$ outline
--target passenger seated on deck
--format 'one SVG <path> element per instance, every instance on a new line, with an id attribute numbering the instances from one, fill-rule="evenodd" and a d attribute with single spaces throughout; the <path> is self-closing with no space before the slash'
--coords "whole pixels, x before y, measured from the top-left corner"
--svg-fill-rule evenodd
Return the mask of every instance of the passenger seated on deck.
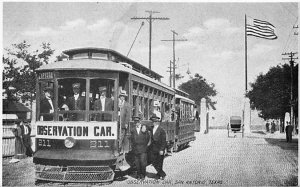
<path id="1" fill-rule="evenodd" d="M 40 120 L 43 121 L 51 121 L 53 120 L 53 116 L 54 108 L 52 96 L 52 88 L 48 87 L 47 86 L 44 90 L 44 95 L 45 97 L 41 99 L 40 104 L 40 110 L 41 116 Z"/>
<path id="2" fill-rule="evenodd" d="M 84 96 L 80 96 L 80 83 L 76 83 L 72 84 L 72 86 L 74 95 L 70 97 L 67 98 L 66 101 L 65 105 L 61 106 L 66 110 L 85 110 L 85 98 Z M 78 113 L 70 113 L 69 118 L 69 120 L 74 121 L 80 121 L 84 120 L 84 114 Z"/>
<path id="3" fill-rule="evenodd" d="M 170 109 L 169 105 L 166 105 L 165 107 L 165 111 L 164 116 L 162 121 L 166 121 L 165 122 L 171 121 L 171 116 Z"/>
<path id="4" fill-rule="evenodd" d="M 100 112 L 109 111 L 113 111 L 113 100 L 110 98 L 108 98 L 106 97 L 107 93 L 106 87 L 100 87 L 102 86 L 98 87 L 100 96 L 100 98 L 95 101 L 93 108 L 96 111 L 102 111 Z M 112 115 L 107 113 L 103 113 L 101 114 L 96 114 L 96 121 L 111 121 L 112 117 Z"/>

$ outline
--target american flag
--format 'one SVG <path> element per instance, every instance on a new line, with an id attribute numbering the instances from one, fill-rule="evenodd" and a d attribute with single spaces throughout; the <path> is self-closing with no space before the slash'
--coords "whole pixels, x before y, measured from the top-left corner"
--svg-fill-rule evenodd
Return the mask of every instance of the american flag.
<path id="1" fill-rule="evenodd" d="M 270 23 L 269 22 L 256 19 L 250 18 L 248 16 L 246 26 L 246 31 L 247 35 L 272 40 L 277 39 L 277 37 L 275 33 L 275 26 Z"/>

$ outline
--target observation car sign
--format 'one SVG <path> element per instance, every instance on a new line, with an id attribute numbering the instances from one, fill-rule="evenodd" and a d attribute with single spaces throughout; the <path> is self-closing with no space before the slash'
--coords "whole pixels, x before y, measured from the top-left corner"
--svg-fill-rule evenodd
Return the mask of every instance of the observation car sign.
<path id="1" fill-rule="evenodd" d="M 59 139 L 64 139 L 68 137 L 72 137 L 76 139 L 103 139 L 108 140 L 117 139 L 117 122 L 67 122 L 56 124 L 52 122 L 37 122 L 36 125 L 36 138 Z"/>

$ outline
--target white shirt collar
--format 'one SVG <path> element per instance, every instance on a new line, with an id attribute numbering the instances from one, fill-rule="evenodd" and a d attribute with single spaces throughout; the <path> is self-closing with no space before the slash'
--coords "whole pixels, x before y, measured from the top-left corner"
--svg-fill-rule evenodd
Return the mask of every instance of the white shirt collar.
<path id="1" fill-rule="evenodd" d="M 105 98 L 107 97 L 100 97 L 101 102 L 102 106 L 102 111 L 104 111 L 105 107 Z"/>
<path id="2" fill-rule="evenodd" d="M 137 132 L 139 134 L 141 128 L 141 124 L 139 124 L 136 126 Z"/>
<path id="3" fill-rule="evenodd" d="M 51 109 L 54 110 L 53 104 L 51 98 L 48 99 L 47 97 L 47 99 L 51 106 Z"/>
<path id="4" fill-rule="evenodd" d="M 153 132 L 154 135 L 159 125 L 154 125 Z"/>
<path id="5" fill-rule="evenodd" d="M 76 100 L 79 98 L 79 94 L 74 94 L 75 101 Z"/>

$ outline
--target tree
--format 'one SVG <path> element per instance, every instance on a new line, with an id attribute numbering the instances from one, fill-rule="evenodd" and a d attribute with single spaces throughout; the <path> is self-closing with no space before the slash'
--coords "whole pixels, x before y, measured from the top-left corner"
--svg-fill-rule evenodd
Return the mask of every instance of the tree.
<path id="1" fill-rule="evenodd" d="M 16 100 L 20 99 L 24 100 L 28 100 L 31 102 L 31 106 L 35 95 L 36 89 L 35 91 L 36 79 L 36 74 L 35 70 L 44 64 L 48 64 L 51 56 L 54 52 L 51 48 L 50 43 L 42 43 L 40 50 L 36 50 L 32 52 L 29 52 L 30 46 L 26 41 L 24 41 L 18 44 L 12 44 L 12 49 L 5 49 L 7 53 L 7 57 L 3 57 L 4 68 L 3 77 L 3 88 L 7 93 L 8 99 L 12 100 Z M 8 88 L 14 87 L 14 93 Z M 15 97 L 11 96 L 15 94 Z"/>
<path id="2" fill-rule="evenodd" d="M 196 75 L 195 73 L 194 79 L 192 76 L 187 82 L 183 83 L 179 86 L 179 90 L 180 89 L 188 93 L 189 93 L 189 98 L 193 100 L 194 100 L 197 105 L 200 105 L 201 99 L 204 98 L 207 100 L 207 107 L 210 107 L 214 109 L 215 110 L 216 109 L 215 106 L 216 102 L 214 101 L 212 101 L 211 97 L 216 96 L 217 92 L 215 89 L 215 85 L 212 83 L 213 84 L 208 84 L 205 78 L 204 78 L 197 73 Z"/>
<path id="3" fill-rule="evenodd" d="M 277 65 L 276 67 L 272 67 L 266 74 L 260 74 L 257 78 L 255 82 L 250 84 L 251 90 L 245 95 L 250 99 L 250 103 L 251 109 L 257 109 L 261 118 L 266 119 L 283 119 L 286 112 L 290 112 L 290 104 L 291 104 L 290 100 L 291 88 L 290 90 L 291 84 L 291 68 L 289 64 L 285 64 L 283 65 Z M 297 64 L 293 71 L 293 96 L 294 100 L 293 103 L 298 102 L 298 66 Z M 295 110 L 295 114 L 298 115 L 298 104 L 296 104 Z"/>

